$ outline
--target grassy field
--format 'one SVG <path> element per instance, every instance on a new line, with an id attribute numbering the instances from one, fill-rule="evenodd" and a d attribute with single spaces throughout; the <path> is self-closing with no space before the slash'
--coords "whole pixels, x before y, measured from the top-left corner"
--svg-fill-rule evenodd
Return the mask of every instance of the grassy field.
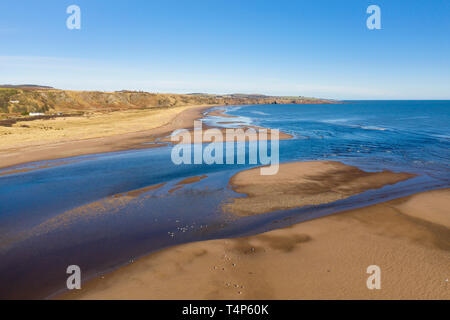
<path id="1" fill-rule="evenodd" d="M 185 106 L 175 108 L 157 109 L 127 110 L 102 113 L 103 112 L 91 113 L 78 116 L 66 117 L 59 117 L 52 119 L 43 119 L 31 121 L 18 121 L 9 127 L 4 126 L 0 126 L 0 150 L 10 148 L 49 143 L 103 137 L 131 132 L 141 131 L 155 128 L 170 122 L 178 113 L 190 107 Z"/>

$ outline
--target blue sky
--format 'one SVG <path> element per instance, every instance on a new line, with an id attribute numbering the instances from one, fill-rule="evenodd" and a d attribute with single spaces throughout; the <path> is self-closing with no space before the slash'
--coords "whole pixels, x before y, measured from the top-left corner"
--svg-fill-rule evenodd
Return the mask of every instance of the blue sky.
<path id="1" fill-rule="evenodd" d="M 450 0 L 411 1 L 317 0 L 301 1 L 209 0 L 174 1 L 130 0 L 126 1 L 70 0 L 27 1 L 17 0 L 3 4 L 0 13 L 0 83 L 32 83 L 48 85 L 63 89 L 108 91 L 126 89 L 160 92 L 260 93 L 276 95 L 299 95 L 343 99 L 450 99 Z M 66 29 L 66 8 L 74 3 L 81 8 L 81 30 Z M 381 30 L 367 30 L 367 7 L 373 3 L 381 8 Z"/>

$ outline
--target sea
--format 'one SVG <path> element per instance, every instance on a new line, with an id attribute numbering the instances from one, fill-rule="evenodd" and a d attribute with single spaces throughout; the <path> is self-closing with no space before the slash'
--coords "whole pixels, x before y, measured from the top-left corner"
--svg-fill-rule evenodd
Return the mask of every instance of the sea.
<path id="1" fill-rule="evenodd" d="M 174 164 L 171 160 L 173 146 L 88 155 L 56 160 L 31 163 L 0 170 L 0 298 L 50 298 L 66 289 L 66 270 L 69 265 L 77 265 L 81 268 L 83 282 L 99 276 L 153 252 L 187 242 L 252 235 L 349 209 L 361 207 L 427 190 L 450 187 L 450 101 L 397 101 L 344 101 L 334 104 L 321 104 L 228 106 L 225 113 L 235 118 L 204 115 L 203 123 L 212 126 L 238 127 L 243 124 L 279 130 L 291 134 L 294 138 L 279 141 L 279 163 L 318 160 L 338 161 L 372 172 L 385 170 L 415 173 L 416 177 L 405 181 L 327 204 L 273 212 L 247 217 L 239 217 L 222 210 L 222 205 L 234 197 L 243 196 L 234 192 L 228 183 L 233 174 L 259 164 Z M 193 184 L 177 185 L 184 178 L 203 175 L 207 177 Z M 128 192 L 159 184 L 164 184 L 156 189 L 132 193 Z"/>

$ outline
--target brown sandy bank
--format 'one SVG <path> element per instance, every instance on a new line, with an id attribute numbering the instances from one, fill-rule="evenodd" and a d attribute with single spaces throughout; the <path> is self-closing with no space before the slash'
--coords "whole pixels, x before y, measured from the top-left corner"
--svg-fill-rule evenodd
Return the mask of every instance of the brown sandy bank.
<path id="1" fill-rule="evenodd" d="M 235 191 L 247 196 L 236 198 L 223 206 L 224 210 L 243 216 L 258 214 L 279 210 L 287 209 L 309 205 L 315 205 L 333 202 L 372 189 L 376 189 L 388 184 L 393 184 L 411 178 L 414 174 L 404 173 L 395 173 L 387 171 L 377 172 L 366 172 L 357 168 L 333 161 L 314 161 L 310 162 L 300 162 L 280 164 L 278 173 L 274 175 L 260 175 L 260 168 L 256 168 L 239 172 L 231 178 L 230 183 Z"/>
<path id="2" fill-rule="evenodd" d="M 12 127 L 0 127 L 0 169 L 31 162 L 58 159 L 90 154 L 156 147 L 163 145 L 167 142 L 171 142 L 171 138 L 165 138 L 178 129 L 193 129 L 194 120 L 202 118 L 205 111 L 215 105 L 195 105 L 189 106 L 176 107 L 168 109 L 119 111 L 55 119 L 27 121 L 25 127 L 20 121 Z M 280 132 L 279 139 L 288 139 L 293 136 Z M 213 142 L 211 135 L 205 134 L 203 142 Z M 253 128 L 257 130 L 261 128 L 249 126 L 243 129 Z M 267 141 L 271 139 L 271 133 L 269 129 Z M 2 174 L 14 173 L 18 171 L 11 171 Z M 154 142 L 161 142 L 161 144 L 150 144 Z M 205 130 L 211 128 L 203 126 Z"/>
<path id="3" fill-rule="evenodd" d="M 152 254 L 116 271 L 84 284 L 81 291 L 71 292 L 60 297 L 67 299 L 449 299 L 450 229 L 435 222 L 450 205 L 450 189 L 427 192 L 359 209 L 349 211 L 309 221 L 286 228 L 244 238 L 216 240 L 186 244 Z M 366 281 L 369 276 L 366 272 L 368 265 L 378 265 L 381 270 L 381 290 L 367 290 Z M 409 209 L 414 206 L 414 213 Z"/>
<path id="4" fill-rule="evenodd" d="M 239 128 L 233 129 L 221 128 L 217 128 L 202 124 L 202 130 L 201 139 L 195 142 L 207 143 L 218 142 L 248 141 L 267 140 L 273 140 L 273 135 L 272 130 L 256 126 L 244 125 L 239 125 Z M 222 108 L 206 112 L 208 116 L 215 116 L 231 118 L 237 118 L 236 116 L 225 114 L 226 108 Z M 178 142 L 184 143 L 185 141 L 182 136 L 187 132 L 180 132 L 172 137 L 167 137 L 161 140 L 164 142 Z M 279 140 L 291 139 L 293 136 L 279 130 L 278 137 Z M 225 121 L 217 123 L 221 124 L 235 124 L 243 123 L 240 121 Z M 192 129 L 188 131 L 191 143 L 194 143 L 194 131 Z M 264 134 L 260 134 L 261 130 L 267 130 Z M 230 130 L 228 136 L 226 130 Z M 250 129 L 255 129 L 252 133 Z"/>
<path id="5" fill-rule="evenodd" d="M 207 177 L 207 175 L 200 175 L 202 176 L 197 176 L 186 178 L 176 183 L 175 187 L 174 187 L 168 191 L 168 193 L 172 193 L 183 188 L 184 185 L 192 184 L 200 181 Z"/>
<path id="6" fill-rule="evenodd" d="M 229 118 L 236 118 L 236 116 L 230 115 L 223 112 L 226 112 L 226 109 L 218 109 L 208 112 L 209 117 L 210 116 L 213 116 Z"/>
<path id="7" fill-rule="evenodd" d="M 220 142 L 247 141 L 256 141 L 265 140 L 269 141 L 273 139 L 273 130 L 255 126 L 241 126 L 237 129 L 219 128 L 210 127 L 206 125 L 202 125 L 202 133 L 197 142 L 194 140 L 194 130 L 190 130 L 186 133 L 190 135 L 189 141 L 192 143 L 198 143 L 198 142 L 205 143 Z M 187 132 L 180 132 L 172 137 L 167 137 L 161 140 L 163 142 L 186 143 L 186 139 L 182 136 Z M 279 131 L 276 139 L 282 140 L 291 139 L 293 136 L 289 134 Z M 260 130 L 264 130 L 264 133 Z"/>
<path id="8" fill-rule="evenodd" d="M 20 122 L 12 128 L 6 128 L 0 127 L 0 134 L 5 131 L 0 140 L 0 169 L 15 165 L 37 161 L 50 160 L 81 155 L 153 147 L 158 145 L 142 144 L 153 142 L 158 138 L 169 135 L 176 129 L 193 127 L 193 121 L 202 117 L 202 113 L 213 106 L 196 105 L 179 107 L 168 109 L 120 111 L 103 114 L 76 117 L 29 121 L 26 128 L 21 127 Z"/>

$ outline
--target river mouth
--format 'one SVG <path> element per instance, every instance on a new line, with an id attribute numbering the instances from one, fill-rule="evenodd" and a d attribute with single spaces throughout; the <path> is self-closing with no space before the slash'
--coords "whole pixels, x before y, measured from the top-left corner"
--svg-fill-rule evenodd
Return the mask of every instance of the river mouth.
<path id="1" fill-rule="evenodd" d="M 415 178 L 327 204 L 273 212 L 251 217 L 237 217 L 221 210 L 222 204 L 237 195 L 229 186 L 230 177 L 252 165 L 186 165 L 176 166 L 170 163 L 171 147 L 127 151 L 70 158 L 53 165 L 37 164 L 33 170 L 13 172 L 0 177 L 1 200 L 0 205 L 1 264 L 0 297 L 36 299 L 50 297 L 64 288 L 67 277 L 66 270 L 68 265 L 77 264 L 82 268 L 84 281 L 114 269 L 151 252 L 186 242 L 250 235 L 286 226 L 340 211 L 401 197 L 424 190 L 449 187 L 448 171 L 443 170 L 446 154 L 434 150 L 449 142 L 441 141 L 429 146 L 436 156 L 423 155 L 421 165 L 396 152 L 404 152 L 398 136 L 404 128 L 378 130 L 344 125 L 340 115 L 337 123 L 327 123 L 338 129 L 324 131 L 322 122 L 314 130 L 310 128 L 296 129 L 289 120 L 277 127 L 295 134 L 293 139 L 280 142 L 280 162 L 304 160 L 336 160 L 370 171 L 386 169 L 417 174 Z M 253 120 L 256 124 L 274 128 L 273 120 L 263 120 L 271 113 L 263 107 Z M 385 139 L 392 139 L 393 129 L 398 139 L 389 147 Z M 256 106 L 233 111 L 251 113 Z M 411 135 L 405 135 L 406 144 L 411 143 Z M 217 117 L 216 122 L 230 122 L 226 120 Z M 299 148 L 305 153 L 299 157 Z M 444 158 L 440 163 L 437 154 Z M 311 135 L 305 139 L 306 131 Z M 365 136 L 366 131 L 374 135 Z M 417 140 L 425 138 L 413 136 Z M 381 154 L 384 162 L 379 162 Z"/>

